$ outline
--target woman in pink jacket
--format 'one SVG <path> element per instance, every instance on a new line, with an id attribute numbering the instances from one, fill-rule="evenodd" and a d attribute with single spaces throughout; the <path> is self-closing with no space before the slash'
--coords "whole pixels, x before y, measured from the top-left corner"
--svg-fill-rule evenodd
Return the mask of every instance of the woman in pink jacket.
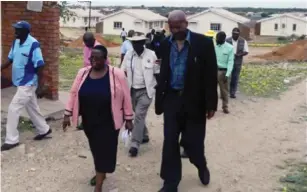
<path id="1" fill-rule="evenodd" d="M 106 177 L 106 173 L 113 173 L 115 170 L 119 129 L 125 124 L 125 129 L 132 130 L 133 126 L 132 122 L 133 116 L 133 112 L 131 102 L 130 93 L 124 72 L 117 68 L 105 64 L 107 57 L 107 50 L 103 45 L 98 45 L 93 48 L 90 58 L 91 66 L 80 69 L 74 82 L 71 89 L 70 97 L 65 110 L 63 125 L 64 132 L 70 124 L 70 116 L 74 125 L 77 125 L 79 113 L 81 115 L 82 119 L 83 128 L 88 140 L 93 157 L 96 171 L 96 179 L 95 192 L 101 192 L 103 182 Z"/>

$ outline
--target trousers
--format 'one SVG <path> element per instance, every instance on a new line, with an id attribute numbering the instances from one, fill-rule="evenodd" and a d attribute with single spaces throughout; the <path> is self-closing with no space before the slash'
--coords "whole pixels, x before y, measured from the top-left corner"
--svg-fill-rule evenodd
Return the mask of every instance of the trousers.
<path id="1" fill-rule="evenodd" d="M 12 100 L 9 106 L 8 111 L 7 121 L 6 128 L 6 134 L 5 143 L 10 144 L 15 144 L 19 142 L 19 133 L 17 127 L 18 127 L 19 119 L 23 109 L 25 108 L 30 117 L 30 118 L 34 125 L 37 130 L 38 134 L 44 134 L 48 132 L 49 130 L 49 126 L 40 111 L 37 101 L 36 93 L 35 92 L 37 87 L 33 86 L 19 86 L 18 88 L 17 86 L 17 91 Z"/>
<path id="2" fill-rule="evenodd" d="M 162 159 L 160 176 L 164 181 L 164 186 L 167 188 L 177 188 L 180 182 L 182 175 L 182 166 L 181 161 L 179 140 L 179 136 L 181 133 L 181 139 L 180 144 L 185 150 L 189 158 L 190 162 L 200 169 L 204 168 L 206 165 L 206 159 L 204 153 L 204 144 L 206 129 L 206 119 L 200 120 L 192 120 L 185 114 L 182 111 L 183 98 L 178 94 L 174 92 L 168 92 L 165 98 L 164 105 L 164 137 L 162 155 Z"/>
<path id="3" fill-rule="evenodd" d="M 234 64 L 233 69 L 231 76 L 230 89 L 230 93 L 231 95 L 235 95 L 236 94 L 239 80 L 239 78 L 241 70 L 242 64 Z"/>
<path id="4" fill-rule="evenodd" d="M 219 70 L 218 73 L 218 84 L 220 89 L 220 93 L 222 100 L 222 108 L 224 109 L 228 109 L 228 96 L 229 92 L 228 87 L 228 81 L 229 80 L 225 81 L 225 76 L 227 72 L 228 71 L 223 70 Z"/>
<path id="5" fill-rule="evenodd" d="M 142 89 L 135 89 L 131 88 L 131 93 L 132 103 L 133 109 L 135 113 L 134 127 L 132 131 L 131 140 L 131 147 L 138 148 L 139 148 L 140 144 L 142 143 L 143 139 L 148 138 L 148 129 L 146 125 L 145 121 L 149 107 L 152 101 L 152 99 L 148 97 L 147 93 L 146 88 Z"/>

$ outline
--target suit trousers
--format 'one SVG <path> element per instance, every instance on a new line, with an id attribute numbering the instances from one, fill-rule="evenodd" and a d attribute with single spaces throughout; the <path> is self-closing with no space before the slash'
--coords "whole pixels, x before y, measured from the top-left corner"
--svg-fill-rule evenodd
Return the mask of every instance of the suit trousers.
<path id="1" fill-rule="evenodd" d="M 179 136 L 181 133 L 181 139 L 180 143 L 185 150 L 189 158 L 190 162 L 196 166 L 197 168 L 202 169 L 206 166 L 206 159 L 204 153 L 204 143 L 206 128 L 206 119 L 200 120 L 193 120 L 186 115 L 182 110 L 183 102 L 183 98 L 178 92 L 174 91 L 169 91 L 166 96 L 164 102 L 164 138 L 162 154 L 161 172 L 160 175 L 164 182 L 164 187 L 171 189 L 177 188 L 180 182 L 182 175 L 182 166 L 181 161 L 179 140 Z"/>

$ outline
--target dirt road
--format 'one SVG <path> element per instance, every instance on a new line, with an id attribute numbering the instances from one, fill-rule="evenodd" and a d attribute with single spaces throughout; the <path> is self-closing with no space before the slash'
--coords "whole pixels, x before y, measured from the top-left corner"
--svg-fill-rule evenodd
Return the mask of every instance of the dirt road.
<path id="1" fill-rule="evenodd" d="M 231 100 L 230 106 L 231 114 L 225 115 L 218 111 L 215 118 L 207 123 L 206 152 L 212 176 L 212 183 L 207 187 L 200 186 L 196 170 L 187 160 L 183 160 L 183 176 L 179 192 L 271 192 L 279 186 L 277 182 L 279 177 L 283 175 L 284 171 L 278 167 L 282 166 L 284 160 L 291 158 L 303 159 L 305 152 L 305 123 L 302 116 L 306 114 L 306 83 L 302 82 L 283 95 L 280 100 L 266 99 L 248 99 L 240 97 L 236 100 Z M 31 142 L 32 133 L 26 133 L 22 136 L 25 144 L 14 150 L 2 153 L 2 191 L 9 192 L 33 192 L 37 191 L 48 192 L 90 192 L 94 189 L 88 185 L 88 181 L 94 173 L 92 160 L 84 134 L 73 129 L 65 133 L 61 131 L 59 121 L 52 124 L 55 130 L 52 139 L 39 142 Z M 140 156 L 135 159 L 127 158 L 127 151 L 121 142 L 118 154 L 118 164 L 116 172 L 108 177 L 105 183 L 105 192 L 156 192 L 160 187 L 162 183 L 159 177 L 162 141 L 162 118 L 154 115 L 152 107 L 148 119 L 150 130 L 151 142 L 141 148 Z M 80 159 L 79 154 L 88 157 Z"/>

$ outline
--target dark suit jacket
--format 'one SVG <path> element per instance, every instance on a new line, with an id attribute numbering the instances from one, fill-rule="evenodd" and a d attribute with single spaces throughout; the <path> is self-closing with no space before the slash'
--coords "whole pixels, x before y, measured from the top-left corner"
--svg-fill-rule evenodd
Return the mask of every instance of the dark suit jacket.
<path id="1" fill-rule="evenodd" d="M 217 61 L 213 41 L 203 35 L 191 32 L 190 37 L 190 44 L 187 62 L 184 90 L 182 94 L 183 98 L 183 109 L 185 113 L 189 118 L 202 120 L 205 116 L 207 111 L 212 110 L 216 111 L 217 109 L 218 98 L 217 91 Z M 161 63 L 160 74 L 158 79 L 158 83 L 156 88 L 155 109 L 156 114 L 159 115 L 164 112 L 164 98 L 170 88 L 170 77 L 171 73 L 170 64 L 170 58 L 171 44 L 168 37 L 161 43 Z"/>

